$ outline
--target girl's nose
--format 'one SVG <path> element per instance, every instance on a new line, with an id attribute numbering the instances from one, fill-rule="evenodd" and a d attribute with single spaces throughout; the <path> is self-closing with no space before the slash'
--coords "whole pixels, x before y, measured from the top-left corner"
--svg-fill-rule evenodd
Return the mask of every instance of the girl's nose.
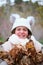
<path id="1" fill-rule="evenodd" d="M 21 30 L 21 33 L 23 33 L 23 30 Z"/>

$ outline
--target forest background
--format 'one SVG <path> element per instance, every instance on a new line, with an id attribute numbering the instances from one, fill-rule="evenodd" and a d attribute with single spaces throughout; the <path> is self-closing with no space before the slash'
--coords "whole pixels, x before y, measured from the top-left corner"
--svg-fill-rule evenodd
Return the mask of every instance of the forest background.
<path id="1" fill-rule="evenodd" d="M 36 21 L 33 27 L 32 28 L 32 32 L 36 39 L 39 40 L 43 45 L 43 6 L 37 4 L 39 3 L 37 1 L 34 3 L 31 2 L 31 0 L 28 2 L 29 1 L 23 2 L 21 1 L 23 0 L 15 0 L 15 5 L 11 6 L 10 4 L 10 0 L 5 6 L 0 7 L 0 42 L 4 42 L 11 34 L 12 23 L 10 22 L 10 18 L 9 20 L 11 14 L 13 13 L 18 14 L 22 17 L 27 18 L 29 16 L 34 16 Z"/>

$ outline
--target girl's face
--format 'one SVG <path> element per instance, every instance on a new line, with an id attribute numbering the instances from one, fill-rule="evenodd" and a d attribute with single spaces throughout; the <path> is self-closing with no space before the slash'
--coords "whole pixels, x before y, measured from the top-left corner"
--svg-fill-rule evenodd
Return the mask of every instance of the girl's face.
<path id="1" fill-rule="evenodd" d="M 27 28 L 23 26 L 20 26 L 15 29 L 15 33 L 18 37 L 23 39 L 26 38 L 27 38 L 28 34 L 28 29 Z"/>

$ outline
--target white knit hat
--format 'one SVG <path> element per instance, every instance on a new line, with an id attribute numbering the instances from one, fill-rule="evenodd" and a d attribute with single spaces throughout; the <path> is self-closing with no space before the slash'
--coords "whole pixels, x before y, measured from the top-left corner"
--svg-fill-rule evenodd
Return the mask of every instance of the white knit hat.
<path id="1" fill-rule="evenodd" d="M 31 28 L 29 23 L 30 22 L 26 20 L 28 19 L 23 18 L 19 18 L 17 19 L 16 19 L 12 27 L 11 32 L 17 27 L 20 26 L 25 26 L 27 29 L 28 27 L 28 29 L 32 35 Z"/>

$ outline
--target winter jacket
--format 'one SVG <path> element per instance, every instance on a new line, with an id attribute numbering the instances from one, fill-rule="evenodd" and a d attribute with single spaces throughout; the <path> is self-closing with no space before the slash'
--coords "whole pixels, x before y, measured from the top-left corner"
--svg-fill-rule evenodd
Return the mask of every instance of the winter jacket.
<path id="1" fill-rule="evenodd" d="M 41 51 L 41 49 L 43 45 L 35 39 L 33 35 L 30 37 L 32 38 L 28 39 L 29 38 L 23 39 L 17 38 L 19 37 L 14 34 L 10 36 L 8 40 L 9 41 L 7 41 L 3 44 L 2 45 L 3 49 L 8 52 L 10 51 L 8 50 L 11 50 L 15 44 L 20 44 L 24 46 L 25 46 L 27 42 L 29 42 L 30 39 L 32 40 L 33 40 L 34 44 L 34 46 L 37 52 Z"/>

